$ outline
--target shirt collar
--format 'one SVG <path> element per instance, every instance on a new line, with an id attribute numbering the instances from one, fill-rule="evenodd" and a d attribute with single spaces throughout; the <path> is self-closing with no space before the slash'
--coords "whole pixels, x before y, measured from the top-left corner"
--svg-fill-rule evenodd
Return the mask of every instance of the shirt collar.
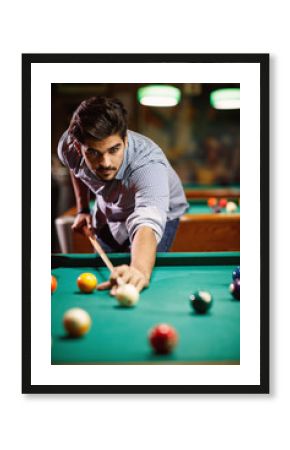
<path id="1" fill-rule="evenodd" d="M 120 180 L 123 179 L 124 173 L 127 167 L 129 158 L 129 150 L 131 138 L 129 132 L 130 131 L 127 131 L 128 141 L 127 145 L 124 150 L 124 156 L 123 161 L 114 179 Z"/>

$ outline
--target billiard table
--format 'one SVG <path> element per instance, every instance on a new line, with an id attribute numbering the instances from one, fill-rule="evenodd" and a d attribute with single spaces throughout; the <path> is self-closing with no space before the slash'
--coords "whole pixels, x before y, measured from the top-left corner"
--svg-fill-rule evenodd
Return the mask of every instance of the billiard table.
<path id="1" fill-rule="evenodd" d="M 158 254 L 150 285 L 141 294 L 139 302 L 134 308 L 125 308 L 120 306 L 114 297 L 110 296 L 109 291 L 95 291 L 90 294 L 80 293 L 75 281 L 81 272 L 93 272 L 101 283 L 108 278 L 109 272 L 99 257 L 95 255 L 72 254 L 68 255 L 58 254 L 52 255 L 52 274 L 57 278 L 58 284 L 57 290 L 51 295 L 51 334 L 52 338 L 51 361 L 52 365 L 67 364 L 240 364 L 240 302 L 232 298 L 228 288 L 232 278 L 232 271 L 240 263 L 239 252 L 218 253 L 176 253 Z M 176 329 L 179 336 L 179 342 L 173 352 L 167 355 L 157 355 L 151 348 L 148 342 L 148 331 L 158 323 L 168 323 Z M 91 315 L 92 326 L 89 332 L 81 338 L 71 338 L 67 336 L 62 323 L 64 313 L 72 307 L 81 307 Z M 196 290 L 208 290 L 214 298 L 212 307 L 206 315 L 197 314 L 190 306 L 189 295 Z M 109 256 L 114 266 L 129 263 L 129 254 L 114 254 Z"/>
<path id="2" fill-rule="evenodd" d="M 221 213 L 213 213 L 211 208 L 207 206 L 207 199 L 188 199 L 189 209 L 181 218 L 179 226 L 174 243 L 171 249 L 172 252 L 191 252 L 214 251 L 240 251 L 240 208 L 234 213 L 227 213 L 223 209 Z M 78 233 L 73 233 L 71 229 L 76 213 L 76 208 L 72 208 L 56 219 L 56 226 L 61 252 L 66 253 L 88 253 L 92 252 L 92 248 L 88 240 L 83 236 Z"/>
<path id="3" fill-rule="evenodd" d="M 184 183 L 183 186 L 186 196 L 187 200 L 194 199 L 207 199 L 211 197 L 218 198 L 225 198 L 229 200 L 236 200 L 240 198 L 240 186 L 238 185 L 223 186 L 217 185 L 198 185 L 190 183 Z"/>
<path id="4" fill-rule="evenodd" d="M 173 245 L 171 249 L 172 252 L 177 252 L 228 251 L 240 251 L 240 207 L 238 206 L 235 213 L 227 213 L 224 208 L 220 213 L 214 213 L 211 208 L 207 205 L 207 200 L 198 200 L 192 199 L 188 200 L 189 208 L 187 212 L 180 219 L 179 225 Z"/>

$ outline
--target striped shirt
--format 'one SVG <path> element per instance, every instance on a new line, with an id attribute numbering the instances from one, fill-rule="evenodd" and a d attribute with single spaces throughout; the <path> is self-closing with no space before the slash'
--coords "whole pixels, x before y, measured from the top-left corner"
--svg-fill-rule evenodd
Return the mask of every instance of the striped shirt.
<path id="1" fill-rule="evenodd" d="M 96 199 L 92 214 L 93 225 L 97 230 L 107 223 L 113 236 L 118 243 L 122 244 L 129 238 L 131 243 L 138 228 L 145 225 L 153 229 L 156 235 L 157 243 L 159 243 L 164 233 L 166 222 L 180 217 L 187 210 L 188 206 L 180 179 L 170 164 L 162 150 L 150 139 L 138 133 L 128 130 L 128 143 L 125 149 L 123 161 L 114 179 L 110 181 L 104 181 L 88 168 L 83 158 L 69 142 L 67 130 L 62 136 L 58 145 L 58 155 L 63 164 L 67 166 L 95 195 Z"/>

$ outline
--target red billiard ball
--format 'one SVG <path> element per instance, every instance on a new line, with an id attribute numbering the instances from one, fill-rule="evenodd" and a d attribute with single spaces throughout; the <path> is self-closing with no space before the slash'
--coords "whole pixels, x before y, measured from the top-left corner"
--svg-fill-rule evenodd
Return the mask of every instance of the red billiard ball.
<path id="1" fill-rule="evenodd" d="M 57 282 L 56 278 L 52 275 L 51 276 L 51 293 L 54 293 L 57 288 Z"/>
<path id="2" fill-rule="evenodd" d="M 212 208 L 214 208 L 217 204 L 218 203 L 216 198 L 212 198 L 214 197 L 210 198 L 209 198 L 207 202 L 208 206 Z"/>
<path id="3" fill-rule="evenodd" d="M 218 203 L 221 208 L 225 208 L 227 204 L 227 199 L 225 198 L 221 198 Z"/>
<path id="4" fill-rule="evenodd" d="M 167 324 L 159 324 L 150 330 L 149 335 L 149 341 L 152 347 L 156 353 L 164 354 L 168 354 L 173 350 L 176 345 L 178 341 L 178 335 L 175 329 L 171 326 Z"/>

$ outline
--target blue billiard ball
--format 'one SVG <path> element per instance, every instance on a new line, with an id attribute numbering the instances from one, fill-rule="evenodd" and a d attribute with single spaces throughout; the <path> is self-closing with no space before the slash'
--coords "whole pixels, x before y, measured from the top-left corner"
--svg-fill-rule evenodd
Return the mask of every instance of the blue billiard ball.
<path id="1" fill-rule="evenodd" d="M 237 266 L 233 272 L 232 275 L 233 280 L 238 279 L 240 280 L 240 266 Z"/>
<path id="2" fill-rule="evenodd" d="M 229 289 L 232 295 L 235 299 L 240 300 L 240 279 L 237 278 L 230 284 Z"/>
<path id="3" fill-rule="evenodd" d="M 190 298 L 190 303 L 192 307 L 197 313 L 201 313 L 201 314 L 205 313 L 209 310 L 212 305 L 213 299 L 212 295 L 209 292 L 200 290 L 190 295 L 189 300 Z"/>

